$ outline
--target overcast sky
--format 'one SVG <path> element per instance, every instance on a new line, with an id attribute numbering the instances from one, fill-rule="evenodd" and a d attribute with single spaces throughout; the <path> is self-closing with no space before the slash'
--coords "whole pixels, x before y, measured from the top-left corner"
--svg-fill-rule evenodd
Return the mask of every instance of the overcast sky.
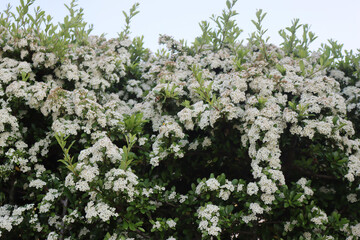
<path id="1" fill-rule="evenodd" d="M 153 51 L 159 48 L 158 41 L 159 34 L 167 34 L 173 36 L 177 39 L 185 39 L 190 43 L 201 34 L 198 23 L 203 20 L 208 20 L 212 14 L 220 15 L 225 6 L 225 0 L 106 0 L 79 0 L 77 4 L 84 9 L 85 20 L 95 26 L 92 34 L 99 35 L 106 32 L 108 38 L 116 37 L 118 32 L 122 30 L 124 23 L 123 9 L 126 13 L 135 2 L 140 2 L 140 12 L 133 20 L 131 24 L 132 37 L 144 35 L 145 45 Z M 343 44 L 345 49 L 360 49 L 360 0 L 250 0 L 238 0 L 235 10 L 239 13 L 236 17 L 239 27 L 244 30 L 239 38 L 246 39 L 255 29 L 250 20 L 255 18 L 256 9 L 263 9 L 267 14 L 263 26 L 268 29 L 267 36 L 270 36 L 270 42 L 278 45 L 282 41 L 277 31 L 291 25 L 291 19 L 300 18 L 300 23 L 308 23 L 311 27 L 311 31 L 315 32 L 318 38 L 312 45 L 312 49 L 317 49 L 324 42 L 331 38 Z M 64 3 L 70 4 L 70 0 L 36 0 L 34 6 L 39 6 L 49 14 L 53 16 L 55 22 L 61 21 L 67 13 Z M 13 6 L 14 11 L 20 0 L 0 0 L 0 10 L 4 11 L 8 2 Z"/>

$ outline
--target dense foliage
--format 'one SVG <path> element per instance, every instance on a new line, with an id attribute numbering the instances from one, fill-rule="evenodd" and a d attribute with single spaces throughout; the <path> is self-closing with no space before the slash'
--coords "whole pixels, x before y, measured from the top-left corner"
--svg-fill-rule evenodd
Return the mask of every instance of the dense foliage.
<path id="1" fill-rule="evenodd" d="M 163 34 L 158 41 L 167 47 L 154 54 L 144 48 L 142 36 L 130 39 L 130 20 L 138 13 L 137 4 L 126 14 L 126 26 L 117 39 L 106 40 L 103 36 L 89 36 L 92 28 L 83 21 L 83 13 L 74 0 L 68 7 L 69 15 L 58 26 L 38 7 L 33 15 L 28 12 L 34 0 L 22 1 L 16 11 L 6 10 L 0 18 L 0 238 L 5 239 L 275 239 L 360 239 L 360 188 L 360 136 L 359 132 L 360 54 L 341 50 L 343 46 L 332 40 L 317 51 L 311 51 L 308 45 L 317 38 L 307 24 L 300 24 L 296 18 L 291 26 L 278 32 L 284 40 L 280 47 L 268 43 L 263 23 L 266 14 L 259 10 L 253 22 L 257 30 L 249 36 L 246 44 L 238 39 L 242 31 L 235 21 L 234 1 L 228 0 L 222 15 L 212 17 L 213 25 L 206 21 L 199 23 L 203 33 L 190 45 Z"/>

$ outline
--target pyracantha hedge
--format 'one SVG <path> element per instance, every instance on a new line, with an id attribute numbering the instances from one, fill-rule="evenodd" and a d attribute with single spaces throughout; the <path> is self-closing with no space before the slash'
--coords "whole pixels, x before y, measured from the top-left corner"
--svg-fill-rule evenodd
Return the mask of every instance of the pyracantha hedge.
<path id="1" fill-rule="evenodd" d="M 241 30 L 235 21 L 235 1 L 227 1 L 221 16 L 211 18 L 216 27 L 205 21 L 200 23 L 202 34 L 189 46 L 168 36 L 162 35 L 159 42 L 167 47 L 154 54 L 144 48 L 141 36 L 130 40 L 130 21 L 138 12 L 136 3 L 127 15 L 125 27 L 117 39 L 89 36 L 92 28 L 83 21 L 83 13 L 74 0 L 68 7 L 70 14 L 58 26 L 38 7 L 32 16 L 28 11 L 34 1 L 21 2 L 15 14 L 9 9 L 1 14 L 0 24 L 0 234 L 2 239 L 264 239 L 360 239 L 359 191 L 360 175 L 360 136 L 359 132 L 360 54 L 341 50 L 343 46 L 332 40 L 317 51 L 310 51 L 309 44 L 317 38 L 306 25 L 295 19 L 290 27 L 279 31 L 284 40 L 280 47 L 269 44 L 262 25 L 265 14 L 259 9 L 253 22 L 257 30 L 244 42 L 238 40 Z"/>

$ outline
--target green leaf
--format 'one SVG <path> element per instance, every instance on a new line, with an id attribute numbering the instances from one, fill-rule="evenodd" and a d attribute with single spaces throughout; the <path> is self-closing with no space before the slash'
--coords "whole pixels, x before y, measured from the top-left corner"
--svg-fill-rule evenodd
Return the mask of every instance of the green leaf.
<path id="1" fill-rule="evenodd" d="M 123 227 L 126 231 L 128 229 L 129 225 L 127 221 L 125 219 L 123 223 Z"/>
<path id="2" fill-rule="evenodd" d="M 107 240 L 111 238 L 111 234 L 108 232 L 107 232 L 104 238 L 104 240 Z"/>
<path id="3" fill-rule="evenodd" d="M 305 71 L 305 65 L 302 59 L 301 61 L 300 59 L 299 63 L 301 72 L 304 77 Z"/>
<path id="4" fill-rule="evenodd" d="M 132 231 L 136 231 L 136 227 L 135 227 L 134 223 L 129 223 L 129 229 Z"/>

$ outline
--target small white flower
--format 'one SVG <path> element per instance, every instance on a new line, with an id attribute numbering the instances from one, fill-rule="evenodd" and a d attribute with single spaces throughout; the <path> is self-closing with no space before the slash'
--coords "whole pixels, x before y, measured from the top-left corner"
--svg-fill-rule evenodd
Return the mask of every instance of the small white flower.
<path id="1" fill-rule="evenodd" d="M 257 193 L 259 189 L 256 183 L 252 182 L 250 182 L 247 187 L 247 194 L 251 196 L 252 195 L 257 194 Z"/>
<path id="2" fill-rule="evenodd" d="M 166 221 L 167 225 L 171 228 L 174 228 L 176 226 L 176 222 L 174 220 L 170 219 Z"/>
<path id="3" fill-rule="evenodd" d="M 220 184 L 217 179 L 213 178 L 208 179 L 206 182 L 205 182 L 207 186 L 208 186 L 211 191 L 213 191 L 219 189 L 220 185 Z"/>
<path id="4" fill-rule="evenodd" d="M 152 229 L 159 229 L 161 226 L 160 222 L 158 221 L 157 221 L 153 224 Z"/>
<path id="5" fill-rule="evenodd" d="M 350 203 L 354 203 L 358 201 L 357 196 L 355 193 L 350 193 L 352 194 L 347 195 L 347 199 Z"/>
<path id="6" fill-rule="evenodd" d="M 249 208 L 252 210 L 253 214 L 262 214 L 264 210 L 258 203 L 251 203 Z"/>
<path id="7" fill-rule="evenodd" d="M 37 180 L 32 180 L 29 185 L 29 187 L 35 187 L 36 189 L 40 189 L 47 184 L 43 181 L 39 179 L 35 179 Z"/>

